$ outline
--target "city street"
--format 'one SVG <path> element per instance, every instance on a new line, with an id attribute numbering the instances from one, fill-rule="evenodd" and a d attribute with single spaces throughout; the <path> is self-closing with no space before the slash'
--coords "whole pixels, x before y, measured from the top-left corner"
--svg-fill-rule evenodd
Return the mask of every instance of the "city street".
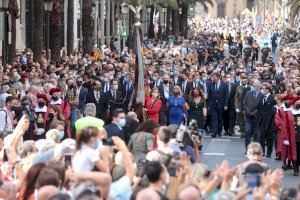
<path id="1" fill-rule="evenodd" d="M 207 165 L 210 169 L 214 169 L 216 164 L 220 164 L 224 160 L 229 161 L 231 167 L 239 164 L 247 160 L 245 154 L 244 139 L 242 139 L 238 136 L 224 136 L 221 138 L 212 138 L 209 136 L 205 136 L 203 143 L 203 151 L 202 162 Z M 283 179 L 284 187 L 296 187 L 299 177 L 293 176 L 293 169 L 288 171 L 284 171 L 284 177 Z M 273 169 L 277 168 L 281 168 L 282 162 L 274 160 L 274 151 L 272 157 L 273 158 L 264 158 L 263 161 L 268 164 L 269 167 Z"/>

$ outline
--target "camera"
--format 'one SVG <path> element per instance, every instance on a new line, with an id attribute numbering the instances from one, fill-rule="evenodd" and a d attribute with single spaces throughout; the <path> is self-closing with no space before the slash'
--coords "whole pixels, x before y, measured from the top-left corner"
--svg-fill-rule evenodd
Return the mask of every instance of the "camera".
<path id="1" fill-rule="evenodd" d="M 188 126 L 182 124 L 177 130 L 176 135 L 176 140 L 180 147 L 185 147 L 183 146 L 189 145 L 193 147 L 199 144 L 203 135 L 204 135 L 204 131 L 202 130 L 198 130 L 197 122 L 195 119 L 191 119 L 188 125 Z M 202 145 L 199 145 L 198 148 L 200 152 L 202 149 Z"/>

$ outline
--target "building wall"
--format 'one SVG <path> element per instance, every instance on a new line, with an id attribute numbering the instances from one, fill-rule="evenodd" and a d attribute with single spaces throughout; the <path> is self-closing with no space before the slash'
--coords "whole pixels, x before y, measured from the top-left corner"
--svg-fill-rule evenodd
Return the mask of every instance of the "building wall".
<path id="1" fill-rule="evenodd" d="M 218 17 L 218 4 L 222 2 L 225 3 L 225 8 L 224 6 L 225 12 L 225 16 L 232 18 L 234 18 L 238 17 L 241 12 L 245 9 L 247 4 L 246 5 L 247 0 L 213 0 L 214 4 L 214 6 L 213 7 L 209 5 L 208 7 L 209 7 L 208 13 L 204 14 L 207 16 L 214 18 Z M 202 11 L 204 9 L 199 8 L 197 9 Z"/>
<path id="2" fill-rule="evenodd" d="M 16 20 L 16 49 L 18 49 L 22 50 L 26 48 L 26 31 L 25 16 L 26 18 L 25 1 L 23 0 L 18 0 L 19 12 L 20 17 Z"/>

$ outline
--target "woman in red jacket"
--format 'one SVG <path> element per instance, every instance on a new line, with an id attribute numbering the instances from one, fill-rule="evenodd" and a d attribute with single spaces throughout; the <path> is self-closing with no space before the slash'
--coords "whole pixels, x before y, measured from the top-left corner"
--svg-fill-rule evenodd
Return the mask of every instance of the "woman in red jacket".
<path id="1" fill-rule="evenodd" d="M 162 101 L 160 99 L 160 94 L 158 88 L 153 88 L 151 92 L 151 96 L 147 96 L 145 100 L 145 106 L 144 110 L 146 113 L 146 118 L 149 119 L 153 119 L 157 122 L 159 122 L 159 112 L 162 106 Z"/>

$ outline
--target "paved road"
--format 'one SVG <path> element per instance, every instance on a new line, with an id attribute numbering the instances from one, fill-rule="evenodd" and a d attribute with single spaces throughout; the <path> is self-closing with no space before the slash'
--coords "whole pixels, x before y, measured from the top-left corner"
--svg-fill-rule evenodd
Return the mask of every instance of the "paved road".
<path id="1" fill-rule="evenodd" d="M 228 136 L 224 136 L 221 138 L 212 138 L 209 136 L 205 136 L 203 143 L 203 153 L 202 162 L 207 165 L 212 170 L 216 164 L 220 163 L 224 160 L 228 160 L 231 166 L 234 166 L 247 160 L 244 154 L 245 153 L 244 140 L 245 139 L 241 139 L 237 136 L 230 137 Z M 284 172 L 284 187 L 295 187 L 300 180 L 300 177 L 293 177 L 293 170 L 289 170 Z M 280 168 L 282 163 L 274 160 L 274 154 L 271 158 L 264 158 L 264 162 L 266 162 L 271 169 Z"/>

